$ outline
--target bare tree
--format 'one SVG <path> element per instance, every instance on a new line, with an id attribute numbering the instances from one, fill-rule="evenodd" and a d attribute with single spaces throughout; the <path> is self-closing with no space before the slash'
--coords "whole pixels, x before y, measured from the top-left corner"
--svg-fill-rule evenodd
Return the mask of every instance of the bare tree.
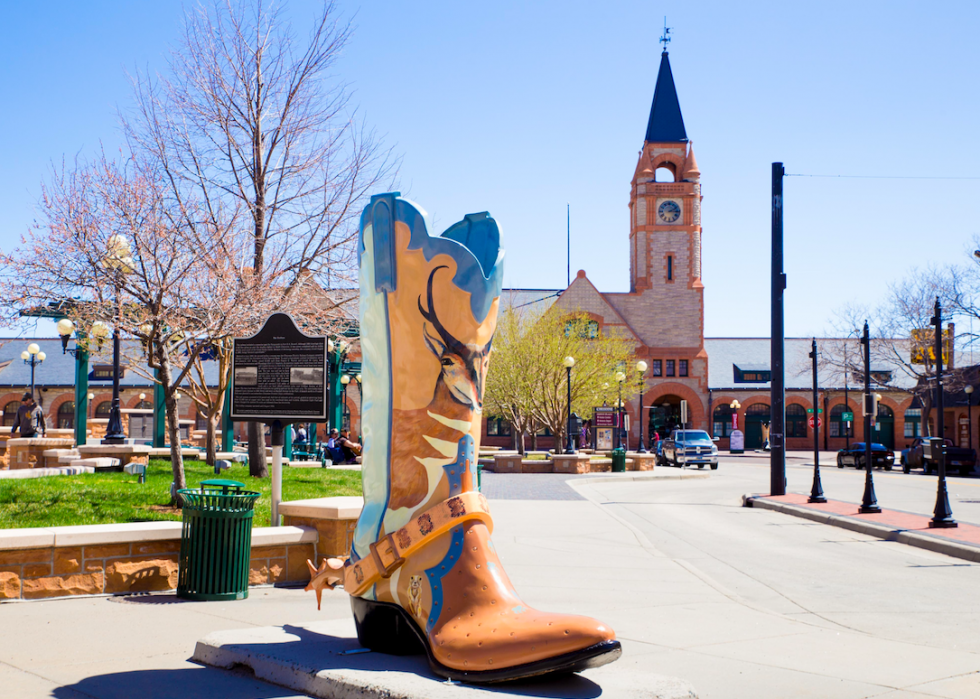
<path id="1" fill-rule="evenodd" d="M 190 226 L 187 222 L 203 219 L 190 200 L 176 204 L 152 164 L 131 155 L 123 164 L 111 161 L 103 154 L 95 162 L 60 168 L 45 186 L 41 206 L 45 219 L 43 228 L 31 231 L 13 252 L 0 256 L 6 270 L 1 291 L 10 320 L 23 308 L 55 305 L 79 327 L 79 342 L 92 344 L 104 339 L 109 325 L 142 341 L 145 357 L 128 342 L 128 367 L 163 385 L 175 488 L 185 487 L 176 394 L 191 369 L 191 362 L 183 361 L 181 351 L 194 357 L 211 338 L 226 335 L 255 306 L 256 290 L 227 229 L 204 225 Z M 220 280 L 241 308 L 236 314 L 225 314 L 220 304 L 227 300 L 216 292 L 216 268 L 232 269 L 231 281 Z"/>
<path id="2" fill-rule="evenodd" d="M 837 311 L 834 325 L 839 338 L 824 342 L 821 353 L 821 365 L 828 373 L 828 379 L 840 385 L 847 379 L 860 391 L 863 386 L 864 350 L 858 339 L 864 322 L 868 321 L 871 335 L 870 356 L 872 367 L 888 368 L 890 372 L 874 372 L 872 379 L 875 389 L 907 393 L 918 397 L 922 405 L 922 424 L 925 436 L 931 433 L 930 421 L 935 389 L 936 361 L 934 349 L 935 329 L 932 322 L 937 297 L 945 307 L 951 305 L 943 273 L 936 270 L 921 270 L 913 269 L 901 280 L 890 286 L 887 299 L 875 309 L 851 304 Z M 959 379 L 951 373 L 944 383 L 947 390 L 957 390 Z M 952 359 L 947 353 L 947 363 Z M 951 341 L 946 345 L 952 349 Z"/>
<path id="3" fill-rule="evenodd" d="M 245 212 L 241 225 L 252 241 L 251 272 L 260 284 L 273 277 L 284 301 L 297 292 L 304 282 L 329 278 L 332 285 L 353 285 L 357 220 L 365 198 L 374 189 L 389 188 L 397 165 L 355 113 L 348 88 L 330 75 L 352 31 L 331 2 L 326 3 L 305 42 L 297 42 L 278 4 L 261 0 L 229 0 L 187 12 L 182 45 L 170 55 L 168 76 L 137 75 L 133 81 L 137 109 L 125 128 L 132 147 L 153 155 L 177 201 L 199 200 L 216 226 L 228 210 Z M 252 476 L 268 475 L 261 425 L 249 423 L 249 451 Z"/>

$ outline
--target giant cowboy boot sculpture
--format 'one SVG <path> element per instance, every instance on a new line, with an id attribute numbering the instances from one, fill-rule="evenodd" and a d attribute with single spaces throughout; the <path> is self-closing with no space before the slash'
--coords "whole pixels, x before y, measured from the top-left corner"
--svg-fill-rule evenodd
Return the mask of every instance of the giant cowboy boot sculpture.
<path id="1" fill-rule="evenodd" d="M 429 237 L 423 211 L 396 194 L 374 196 L 361 218 L 360 265 L 360 315 L 363 387 L 363 505 L 349 562 L 324 561 L 308 587 L 317 591 L 341 581 L 351 598 L 360 644 L 375 651 L 397 654 L 426 653 L 433 671 L 440 676 L 472 682 L 495 682 L 558 672 L 571 672 L 605 664 L 618 658 L 622 650 L 612 630 L 592 618 L 539 612 L 523 604 L 505 573 L 491 541 L 492 521 L 485 499 L 476 489 L 477 452 L 481 431 L 482 398 L 501 290 L 503 255 L 495 222 L 486 213 L 470 215 L 437 238 Z"/>

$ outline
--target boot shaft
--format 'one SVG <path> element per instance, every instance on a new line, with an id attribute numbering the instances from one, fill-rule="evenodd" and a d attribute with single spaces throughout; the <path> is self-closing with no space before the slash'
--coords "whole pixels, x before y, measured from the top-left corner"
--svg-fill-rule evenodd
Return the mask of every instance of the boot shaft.
<path id="1" fill-rule="evenodd" d="M 365 505 L 355 533 L 353 558 L 368 556 L 368 547 L 382 536 L 403 526 L 414 514 L 449 497 L 476 488 L 476 466 L 482 423 L 482 400 L 504 269 L 497 225 L 486 213 L 470 214 L 438 237 L 429 237 L 426 214 L 414 204 L 394 193 L 374 196 L 362 215 L 360 247 L 360 308 L 363 388 L 362 431 L 364 438 L 362 474 Z"/>

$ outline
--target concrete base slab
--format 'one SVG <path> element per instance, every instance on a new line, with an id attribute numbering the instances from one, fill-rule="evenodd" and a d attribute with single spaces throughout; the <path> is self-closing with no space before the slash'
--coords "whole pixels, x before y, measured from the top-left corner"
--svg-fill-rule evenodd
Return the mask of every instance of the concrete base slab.
<path id="1" fill-rule="evenodd" d="M 261 627 L 212 633 L 197 643 L 192 659 L 207 665 L 229 669 L 243 666 L 252 670 L 257 678 L 317 697 L 339 699 L 376 697 L 414 699 L 432 699 L 487 696 L 519 696 L 581 698 L 604 696 L 676 699 L 692 699 L 697 697 L 694 687 L 682 680 L 658 675 L 633 667 L 625 672 L 618 671 L 616 663 L 578 674 L 542 680 L 483 687 L 444 681 L 430 673 L 425 656 L 393 656 L 364 651 L 357 642 L 353 619 L 338 621 L 311 622 L 279 627 Z"/>

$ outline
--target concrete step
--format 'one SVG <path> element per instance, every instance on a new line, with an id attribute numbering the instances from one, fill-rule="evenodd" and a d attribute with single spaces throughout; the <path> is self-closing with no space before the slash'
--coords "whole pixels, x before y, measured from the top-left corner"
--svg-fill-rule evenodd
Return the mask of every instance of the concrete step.
<path id="1" fill-rule="evenodd" d="M 95 469 L 95 471 L 122 471 L 119 459 L 104 457 L 92 457 L 88 458 L 71 460 L 70 467 L 90 467 Z"/>

